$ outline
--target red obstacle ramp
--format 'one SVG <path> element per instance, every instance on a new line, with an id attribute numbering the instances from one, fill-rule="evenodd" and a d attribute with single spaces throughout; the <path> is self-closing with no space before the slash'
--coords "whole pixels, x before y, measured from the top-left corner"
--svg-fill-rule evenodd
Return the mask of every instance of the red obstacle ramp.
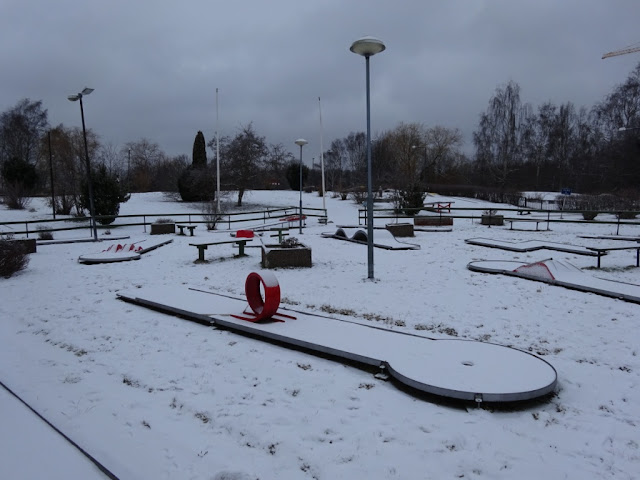
<path id="1" fill-rule="evenodd" d="M 255 272 L 251 272 L 247 277 L 245 284 L 245 292 L 249 307 L 251 311 L 246 308 L 243 312 L 244 316 L 234 314 L 230 315 L 236 318 L 252 322 L 257 322 L 269 320 L 280 322 L 284 322 L 283 318 L 291 319 L 295 319 L 295 317 L 283 314 L 277 312 L 280 304 L 280 288 L 278 280 L 272 272 L 263 272 L 259 274 Z M 261 293 L 261 285 L 264 291 L 264 299 Z"/>

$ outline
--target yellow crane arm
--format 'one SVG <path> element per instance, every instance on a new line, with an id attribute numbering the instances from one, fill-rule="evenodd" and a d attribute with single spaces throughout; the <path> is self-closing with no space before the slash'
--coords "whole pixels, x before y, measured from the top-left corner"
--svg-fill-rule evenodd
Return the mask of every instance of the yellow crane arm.
<path id="1" fill-rule="evenodd" d="M 602 56 L 602 60 L 607 58 L 631 53 L 638 52 L 640 51 L 640 47 L 634 47 L 632 48 L 628 48 L 620 50 L 610 52 L 606 53 Z"/>

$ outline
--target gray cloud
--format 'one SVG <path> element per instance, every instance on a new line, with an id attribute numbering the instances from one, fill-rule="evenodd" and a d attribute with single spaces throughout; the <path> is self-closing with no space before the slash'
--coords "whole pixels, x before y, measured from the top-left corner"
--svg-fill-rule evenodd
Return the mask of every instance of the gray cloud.
<path id="1" fill-rule="evenodd" d="M 169 154 L 190 154 L 195 131 L 202 130 L 209 141 L 216 130 L 215 89 L 219 88 L 220 135 L 234 135 L 240 126 L 252 121 L 258 133 L 298 154 L 294 139 L 307 137 L 309 157 L 318 156 L 320 137 L 318 100 L 321 96 L 325 149 L 333 139 L 365 129 L 364 59 L 349 52 L 351 42 L 364 35 L 373 35 L 385 41 L 387 50 L 371 59 L 372 123 L 373 133 L 393 128 L 402 121 L 461 128 L 470 150 L 472 132 L 494 89 L 512 79 L 521 85 L 522 100 L 536 105 L 548 100 L 591 107 L 622 81 L 640 60 L 638 53 L 601 61 L 601 54 L 640 41 L 637 27 L 640 5 L 636 0 L 514 0 L 438 1 L 414 0 L 386 1 L 288 0 L 228 2 L 195 0 L 184 2 L 139 0 L 85 1 L 5 0 L 0 6 L 0 60 L 3 72 L 0 88 L 0 110 L 5 110 L 24 97 L 44 101 L 52 124 L 80 125 L 78 106 L 65 99 L 88 85 L 96 90 L 85 101 L 86 124 L 115 147 L 145 137 L 158 143 Z"/>

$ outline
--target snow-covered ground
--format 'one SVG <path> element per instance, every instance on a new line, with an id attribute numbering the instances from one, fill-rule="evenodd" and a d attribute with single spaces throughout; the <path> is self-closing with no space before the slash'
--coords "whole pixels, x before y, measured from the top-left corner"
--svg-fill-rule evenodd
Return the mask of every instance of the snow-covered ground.
<path id="1" fill-rule="evenodd" d="M 116 300 L 116 293 L 138 287 L 190 286 L 243 296 L 245 276 L 260 269 L 260 251 L 248 248 L 248 257 L 234 259 L 231 244 L 212 247 L 206 252 L 207 264 L 194 264 L 198 252 L 187 243 L 225 234 L 196 229 L 196 238 L 172 236 L 173 242 L 130 262 L 84 266 L 76 261 L 80 255 L 103 250 L 108 244 L 77 243 L 39 246 L 25 270 L 9 279 L 0 279 L 0 380 L 121 479 L 195 479 L 220 480 L 472 478 L 476 479 L 637 478 L 640 467 L 640 414 L 639 305 L 517 278 L 470 272 L 465 266 L 473 260 L 516 260 L 528 263 L 550 257 L 568 261 L 590 274 L 640 285 L 640 274 L 633 251 L 614 252 L 603 258 L 603 270 L 594 270 L 594 258 L 558 252 L 515 253 L 466 244 L 466 238 L 485 237 L 517 242 L 534 239 L 588 246 L 612 243 L 578 236 L 615 233 L 615 225 L 551 224 L 552 231 L 516 232 L 504 227 L 484 227 L 469 219 L 455 220 L 452 232 L 418 232 L 411 242 L 421 245 L 421 250 L 375 250 L 375 282 L 367 280 L 367 247 L 320 236 L 342 225 L 358 225 L 356 204 L 327 197 L 330 225 L 311 219 L 303 234 L 291 233 L 313 248 L 313 268 L 275 270 L 285 303 L 299 309 L 322 311 L 409 332 L 419 330 L 437 338 L 466 338 L 493 342 L 536 353 L 556 367 L 559 381 L 556 395 L 544 402 L 513 409 L 467 408 L 415 398 L 363 370 L 189 322 Z M 34 430 L 19 455 L 12 439 L 21 422 L 14 421 L 11 428 L 0 428 L 1 445 L 14 445 L 0 450 L 1 478 L 35 478 L 31 468 L 43 465 L 42 478 L 73 478 L 76 470 L 61 452 L 53 465 L 41 460 L 54 440 Z M 120 214 L 198 212 L 196 206 L 170 201 L 160 193 L 133 195 Z M 298 192 L 252 192 L 244 199 L 249 207 L 297 205 Z M 49 218 L 50 212 L 43 200 L 33 199 L 33 212 L 10 212 L 0 205 L 0 221 Z M 15 420 L 30 414 L 7 395 L 0 395 L 0 408 Z M 112 228 L 112 235 L 128 234 L 131 242 L 150 238 L 141 227 Z M 315 194 L 303 194 L 304 206 L 322 207 L 322 199 Z M 482 203 L 455 198 L 455 206 L 484 207 Z M 640 227 L 626 227 L 620 234 L 638 236 Z M 60 231 L 56 239 L 72 234 Z"/>

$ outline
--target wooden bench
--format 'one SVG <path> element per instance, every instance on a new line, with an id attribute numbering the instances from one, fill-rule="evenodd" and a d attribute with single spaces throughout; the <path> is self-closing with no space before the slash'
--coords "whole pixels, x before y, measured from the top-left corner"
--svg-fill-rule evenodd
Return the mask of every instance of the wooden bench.
<path id="1" fill-rule="evenodd" d="M 230 243 L 238 245 L 239 251 L 237 257 L 247 256 L 244 252 L 245 247 L 247 243 L 253 239 L 249 238 L 237 238 L 239 239 L 231 240 L 212 242 L 190 243 L 189 246 L 194 246 L 198 248 L 198 262 L 204 262 L 204 251 L 210 246 L 215 245 L 228 244 Z"/>
<path id="2" fill-rule="evenodd" d="M 194 236 L 194 231 L 197 226 L 198 225 L 186 224 L 176 224 L 176 226 L 179 230 L 178 236 L 179 235 L 185 235 L 184 230 L 185 228 L 189 230 L 190 236 Z"/>
<path id="3" fill-rule="evenodd" d="M 278 242 L 281 244 L 285 236 L 289 235 L 288 230 L 289 232 L 289 227 L 273 227 L 268 229 L 271 231 L 277 232 L 277 234 L 270 235 L 270 237 L 278 237 Z"/>
<path id="4" fill-rule="evenodd" d="M 517 222 L 522 222 L 535 223 L 536 225 L 536 231 L 539 231 L 539 224 L 547 222 L 547 220 L 537 219 L 514 219 L 516 220 L 505 219 L 506 221 L 510 223 L 510 230 L 513 230 L 513 224 Z M 548 226 L 545 230 L 550 230 Z"/>
<path id="5" fill-rule="evenodd" d="M 635 246 L 611 247 L 585 247 L 589 250 L 593 251 L 597 253 L 597 268 L 601 268 L 601 257 L 611 251 L 620 250 L 636 250 L 636 267 L 640 267 L 640 242 Z"/>

